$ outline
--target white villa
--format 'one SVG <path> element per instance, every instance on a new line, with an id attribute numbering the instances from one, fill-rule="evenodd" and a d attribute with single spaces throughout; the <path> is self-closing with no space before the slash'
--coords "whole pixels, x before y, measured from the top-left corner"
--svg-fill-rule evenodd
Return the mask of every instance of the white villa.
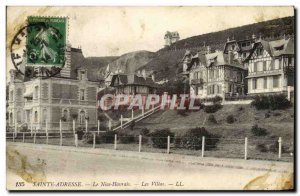
<path id="1" fill-rule="evenodd" d="M 294 86 L 294 68 L 295 64 L 294 55 L 294 41 L 293 37 L 288 39 L 282 39 L 273 41 L 269 41 L 259 40 L 255 43 L 252 51 L 247 59 L 249 63 L 247 80 L 248 78 L 248 94 L 252 95 L 255 94 L 264 94 L 286 92 L 288 91 L 288 87 Z"/>
<path id="2" fill-rule="evenodd" d="M 97 116 L 96 95 L 98 84 L 94 79 L 89 77 L 84 61 L 84 57 L 82 53 L 81 49 L 72 48 L 68 46 L 66 55 L 67 59 L 66 64 L 59 74 L 54 77 L 45 79 L 37 78 L 32 79 L 23 76 L 15 70 L 10 70 L 10 80 L 8 84 L 8 90 L 9 94 L 8 99 L 8 126 L 11 127 L 17 125 L 17 127 L 26 126 L 30 128 L 32 125 L 34 130 L 45 130 L 46 122 L 47 120 L 48 130 L 59 130 L 59 122 L 61 118 L 65 119 L 64 125 L 63 129 L 72 129 L 72 121 L 75 116 L 77 125 L 84 126 L 86 118 L 91 126 L 96 126 Z"/>

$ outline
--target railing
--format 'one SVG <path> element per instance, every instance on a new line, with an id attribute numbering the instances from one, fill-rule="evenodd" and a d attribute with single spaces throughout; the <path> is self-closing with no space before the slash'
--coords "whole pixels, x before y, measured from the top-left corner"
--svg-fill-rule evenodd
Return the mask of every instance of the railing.
<path id="1" fill-rule="evenodd" d="M 139 115 L 135 117 L 131 120 L 124 123 L 123 123 L 121 118 L 121 125 L 116 127 L 116 128 L 113 129 L 113 131 L 115 131 L 122 128 L 126 128 L 130 126 L 130 125 L 133 121 L 136 122 L 137 122 L 145 118 L 146 118 L 156 112 L 160 109 L 161 105 L 159 105 L 151 109 L 146 112 L 142 111 L 142 114 Z"/>
<path id="2" fill-rule="evenodd" d="M 269 70 L 261 71 L 249 72 L 248 75 L 251 76 L 265 74 L 267 74 L 280 73 L 284 71 L 281 69 L 275 69 L 273 70 Z"/>
<path id="3" fill-rule="evenodd" d="M 113 132 L 98 133 L 94 132 L 89 132 L 84 135 L 75 134 L 66 132 L 57 133 L 36 133 L 6 133 L 6 140 L 9 142 L 14 142 L 68 146 L 92 148 L 102 148 L 120 150 L 142 152 L 191 155 L 193 156 L 204 157 L 233 158 L 241 159 L 276 160 L 292 162 L 294 158 L 294 145 L 293 141 L 282 137 L 271 139 L 266 139 L 254 137 L 244 138 L 237 137 L 233 138 L 223 137 L 214 137 L 196 136 L 192 137 L 178 136 L 165 136 L 157 137 L 151 136 L 147 133 L 143 135 L 116 134 Z"/>
<path id="4" fill-rule="evenodd" d="M 201 79 L 192 79 L 191 82 L 192 85 L 202 84 L 203 82 L 203 80 Z"/>
<path id="5" fill-rule="evenodd" d="M 94 101 L 83 100 L 71 99 L 64 99 L 56 98 L 52 98 L 52 103 L 55 104 L 66 104 L 81 105 L 96 105 L 96 100 Z"/>

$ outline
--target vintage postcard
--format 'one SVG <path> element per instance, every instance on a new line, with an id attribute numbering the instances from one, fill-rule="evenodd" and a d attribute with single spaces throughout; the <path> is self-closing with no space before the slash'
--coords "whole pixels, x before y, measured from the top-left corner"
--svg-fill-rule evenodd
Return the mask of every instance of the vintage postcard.
<path id="1" fill-rule="evenodd" d="M 156 190 L 160 191 L 255 190 L 294 190 L 295 104 L 295 8 L 291 6 L 231 7 L 78 7 L 46 7 L 6 6 L 6 184 L 7 190 L 46 190 L 147 191 Z"/>

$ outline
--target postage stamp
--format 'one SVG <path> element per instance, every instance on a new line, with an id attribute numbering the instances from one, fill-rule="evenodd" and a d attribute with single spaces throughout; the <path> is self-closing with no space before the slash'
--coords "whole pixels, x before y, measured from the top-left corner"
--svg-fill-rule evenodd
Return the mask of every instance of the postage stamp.
<path id="1" fill-rule="evenodd" d="M 66 48 L 67 32 L 67 18 L 63 17 L 56 17 L 28 16 L 27 19 L 27 25 L 21 28 L 14 37 L 11 43 L 11 58 L 13 63 L 15 67 L 19 72 L 27 77 L 50 77 L 58 74 L 65 64 L 65 60 L 66 56 L 65 52 Z"/>
<path id="2" fill-rule="evenodd" d="M 291 6 L 245 7 L 196 7 L 21 7 L 7 6 L 6 120 L 4 129 L 6 136 L 6 186 L 8 190 L 80 190 L 107 191 L 179 191 L 236 190 L 240 191 L 257 190 L 281 190 L 290 191 L 295 190 L 295 162 L 296 80 L 295 41 L 297 37 L 295 30 L 295 8 Z"/>
<path id="3" fill-rule="evenodd" d="M 65 60 L 66 34 L 66 18 L 48 17 L 39 17 L 30 16 L 28 19 L 28 24 L 29 28 L 27 28 L 28 33 L 27 34 L 27 65 L 34 66 L 56 66 L 61 68 L 64 64 Z"/>

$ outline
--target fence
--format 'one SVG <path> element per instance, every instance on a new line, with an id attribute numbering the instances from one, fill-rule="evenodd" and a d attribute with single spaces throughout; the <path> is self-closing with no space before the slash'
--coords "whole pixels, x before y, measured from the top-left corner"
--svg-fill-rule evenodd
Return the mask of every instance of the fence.
<path id="1" fill-rule="evenodd" d="M 196 137 L 191 140 L 191 138 L 183 137 L 152 137 L 144 135 L 118 135 L 113 132 L 98 133 L 97 131 L 86 134 L 74 134 L 69 132 L 53 133 L 13 133 L 7 133 L 7 141 L 14 142 L 18 142 L 38 144 L 45 144 L 52 145 L 69 146 L 110 149 L 143 152 L 163 153 L 170 154 L 170 153 L 177 154 L 191 155 L 195 156 L 204 157 L 233 158 L 245 159 L 272 160 L 293 161 L 293 142 L 288 142 L 288 140 L 284 140 L 280 137 L 272 140 L 268 140 L 257 138 L 220 138 Z"/>

